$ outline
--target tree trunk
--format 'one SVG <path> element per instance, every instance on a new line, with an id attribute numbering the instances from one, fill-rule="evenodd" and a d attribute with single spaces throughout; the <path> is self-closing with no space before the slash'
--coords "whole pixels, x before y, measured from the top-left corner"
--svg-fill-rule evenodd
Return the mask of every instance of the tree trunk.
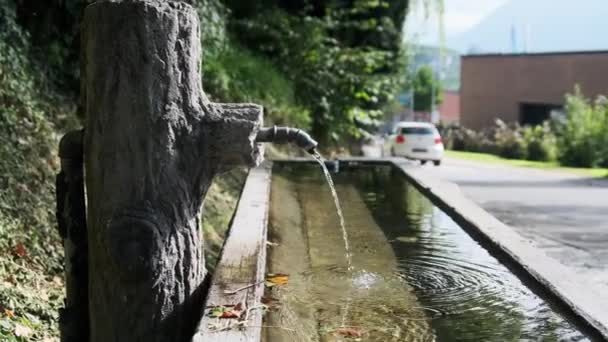
<path id="1" fill-rule="evenodd" d="M 85 11 L 83 30 L 83 55 L 85 59 L 84 91 L 86 114 L 84 145 L 87 195 L 87 224 L 89 231 L 89 268 L 90 342 L 125 341 L 189 341 L 202 311 L 200 289 L 205 274 L 200 226 L 201 203 L 214 175 L 237 164 L 257 165 L 261 154 L 254 139 L 261 122 L 262 108 L 253 104 L 233 105 L 210 103 L 202 90 L 200 73 L 201 53 L 198 20 L 195 10 L 188 4 L 155 0 L 126 0 L 121 2 L 99 1 L 89 5 Z"/>

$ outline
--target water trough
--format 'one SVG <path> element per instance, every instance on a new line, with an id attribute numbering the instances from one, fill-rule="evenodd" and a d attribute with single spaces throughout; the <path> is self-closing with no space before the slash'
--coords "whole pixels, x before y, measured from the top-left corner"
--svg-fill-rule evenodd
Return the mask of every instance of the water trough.
<path id="1" fill-rule="evenodd" d="M 271 187 L 281 186 L 282 169 L 299 169 L 313 167 L 314 161 L 307 159 L 268 162 L 251 171 L 240 199 L 223 252 L 211 285 L 205 313 L 193 341 L 280 341 L 315 340 L 324 341 L 339 340 L 332 329 L 345 325 L 343 316 L 334 323 L 330 319 L 317 324 L 324 331 L 316 336 L 301 336 L 280 317 L 269 315 L 263 321 L 261 304 L 264 293 L 265 273 L 280 271 L 291 274 L 290 287 L 297 293 L 298 280 L 333 277 L 339 279 L 344 270 L 338 265 L 327 265 L 330 273 L 317 272 L 318 268 L 305 269 L 302 262 L 292 262 L 306 259 L 306 254 L 318 256 L 328 252 L 321 250 L 313 253 L 293 247 L 306 238 L 295 234 L 288 234 L 293 241 L 281 242 L 289 248 L 266 247 L 268 236 L 274 234 L 268 223 L 269 212 L 273 210 L 270 201 Z M 339 170 L 347 172 L 376 166 L 389 169 L 430 200 L 439 212 L 458 229 L 438 233 L 450 244 L 450 239 L 478 241 L 484 259 L 500 261 L 490 266 L 498 270 L 498 283 L 508 283 L 506 288 L 525 293 L 522 305 L 534 298 L 533 302 L 539 305 L 531 311 L 558 318 L 540 321 L 558 326 L 555 340 L 606 340 L 608 334 L 605 308 L 608 304 L 589 287 L 582 285 L 578 280 L 565 278 L 569 270 L 546 256 L 527 241 L 479 207 L 464 197 L 456 185 L 439 181 L 426 175 L 423 170 L 399 159 L 352 159 L 340 160 Z M 406 236 L 396 240 L 394 233 L 373 208 L 378 196 L 361 191 L 361 200 L 347 201 L 346 206 L 369 206 L 373 215 L 361 215 L 355 221 L 376 222 L 381 228 L 376 233 L 356 234 L 350 240 L 361 239 L 383 241 L 386 247 L 375 248 L 364 263 L 357 261 L 357 243 L 354 243 L 353 259 L 355 268 L 366 268 L 368 274 L 359 273 L 358 284 L 372 280 L 381 269 L 370 255 L 396 255 L 400 267 L 412 272 L 396 272 L 408 285 L 397 291 L 396 299 L 414 294 L 410 302 L 402 302 L 398 305 L 422 308 L 407 312 L 412 321 L 423 321 L 411 326 L 412 335 L 403 332 L 397 340 L 476 340 L 465 338 L 466 332 L 453 331 L 453 339 L 446 339 L 446 329 L 452 329 L 449 318 L 455 312 L 448 312 L 428 300 L 429 289 L 415 282 L 415 274 L 421 265 L 414 262 L 401 264 L 405 259 L 424 260 L 429 250 L 422 250 L 417 257 L 409 255 L 404 259 L 403 252 L 409 244 L 416 243 L 415 239 Z M 328 315 L 326 308 L 316 306 L 307 311 L 306 305 L 296 306 L 297 320 L 306 326 L 306 320 L 329 316 L 341 316 L 344 312 L 344 301 L 336 300 L 338 308 Z M 235 305 L 243 302 L 247 315 L 246 320 L 213 318 L 209 314 L 210 309 L 219 305 Z M 346 307 L 349 324 L 360 326 L 361 310 Z M 387 337 L 374 337 L 368 326 L 362 341 L 388 341 Z M 334 207 L 318 202 L 315 210 L 335 215 Z M 290 304 L 289 290 L 274 295 Z M 285 212 L 290 207 L 289 200 L 282 199 L 280 203 Z M 301 293 L 320 291 L 313 286 L 300 289 Z M 534 333 L 527 330 L 528 335 L 519 337 L 534 339 Z M 504 303 L 496 299 L 497 311 Z M 357 303 L 357 294 L 347 297 Z M 378 311 L 384 308 L 370 306 L 370 310 Z M 340 251 L 340 245 L 336 241 L 335 250 Z M 449 272 L 458 272 L 456 265 Z M 526 285 L 508 285 L 521 282 Z M 348 214 L 345 225 L 349 226 Z M 436 228 L 429 226 L 429 232 Z M 269 248 L 270 256 L 265 253 Z M 291 206 L 297 206 L 297 200 Z M 320 178 L 321 173 L 316 166 Z"/>

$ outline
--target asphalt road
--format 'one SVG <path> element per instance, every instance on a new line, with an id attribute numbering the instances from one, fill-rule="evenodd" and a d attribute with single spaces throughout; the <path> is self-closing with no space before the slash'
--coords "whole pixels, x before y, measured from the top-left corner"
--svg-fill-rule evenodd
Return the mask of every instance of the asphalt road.
<path id="1" fill-rule="evenodd" d="M 595 179 L 563 172 L 514 167 L 445 158 L 441 167 L 423 166 L 430 174 L 458 184 L 465 195 L 508 225 L 512 226 L 525 237 L 530 239 L 550 256 L 571 267 L 580 277 L 602 287 L 608 286 L 608 180 Z"/>

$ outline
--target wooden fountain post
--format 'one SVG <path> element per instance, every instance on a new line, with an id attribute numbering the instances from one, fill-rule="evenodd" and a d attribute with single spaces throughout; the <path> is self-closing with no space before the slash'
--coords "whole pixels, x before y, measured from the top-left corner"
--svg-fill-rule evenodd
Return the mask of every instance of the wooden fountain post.
<path id="1" fill-rule="evenodd" d="M 198 19 L 195 9 L 182 2 L 147 0 L 102 1 L 90 4 L 85 10 L 82 35 L 84 64 L 83 87 L 86 118 L 84 137 L 84 157 L 87 203 L 90 342 L 123 341 L 189 341 L 202 311 L 201 285 L 206 275 L 200 226 L 201 205 L 214 175 L 237 165 L 255 166 L 259 163 L 261 154 L 255 141 L 256 134 L 262 122 L 262 108 L 252 104 L 212 104 L 203 92 L 201 82 L 201 50 Z"/>

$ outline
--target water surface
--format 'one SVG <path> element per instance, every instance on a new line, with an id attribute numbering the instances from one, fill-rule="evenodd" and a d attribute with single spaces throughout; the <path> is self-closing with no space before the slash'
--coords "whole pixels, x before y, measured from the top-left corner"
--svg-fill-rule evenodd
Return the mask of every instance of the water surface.
<path id="1" fill-rule="evenodd" d="M 459 226 L 408 183 L 400 172 L 391 166 L 383 166 L 348 168 L 333 176 L 337 193 L 341 201 L 352 258 L 352 273 L 348 269 L 348 260 L 338 217 L 329 188 L 319 167 L 313 164 L 280 164 L 273 170 L 269 239 L 279 245 L 270 248 L 268 264 L 271 272 L 290 273 L 289 286 L 271 290 L 281 304 L 280 309 L 266 316 L 265 341 L 336 341 L 345 339 L 335 331 L 346 325 L 362 333 L 361 341 L 587 341 L 584 336 L 463 231 Z"/>

